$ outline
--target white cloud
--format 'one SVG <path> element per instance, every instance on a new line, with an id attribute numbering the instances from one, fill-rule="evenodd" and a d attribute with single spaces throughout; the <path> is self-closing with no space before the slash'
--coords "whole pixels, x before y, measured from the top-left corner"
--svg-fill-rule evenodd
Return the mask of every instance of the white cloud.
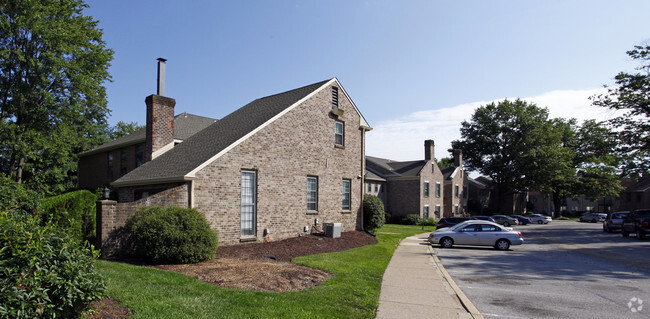
<path id="1" fill-rule="evenodd" d="M 393 120 L 382 121 L 374 124 L 374 129 L 367 134 L 366 154 L 368 155 L 402 161 L 424 159 L 424 140 L 433 139 L 436 146 L 435 155 L 438 159 L 451 156 L 447 151 L 451 146 L 451 141 L 460 138 L 461 121 L 470 120 L 476 108 L 489 103 L 504 100 L 500 99 L 492 101 L 478 101 L 445 108 L 415 112 Z M 541 95 L 522 99 L 549 109 L 550 117 L 575 118 L 580 122 L 589 119 L 603 120 L 613 117 L 613 111 L 600 107 L 592 106 L 589 97 L 597 94 L 606 93 L 605 89 L 551 91 Z"/>

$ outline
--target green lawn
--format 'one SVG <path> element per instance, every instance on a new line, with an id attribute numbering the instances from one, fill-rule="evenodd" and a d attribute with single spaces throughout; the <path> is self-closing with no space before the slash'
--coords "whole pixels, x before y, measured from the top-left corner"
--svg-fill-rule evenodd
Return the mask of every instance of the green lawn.
<path id="1" fill-rule="evenodd" d="M 333 273 L 332 278 L 316 287 L 302 291 L 280 293 L 251 291 L 218 287 L 177 273 L 120 263 L 100 260 L 96 265 L 99 271 L 108 280 L 108 296 L 117 299 L 130 308 L 133 318 L 310 318 L 337 317 L 374 318 L 377 307 L 383 273 L 400 239 L 432 230 L 435 227 L 425 227 L 424 232 L 421 226 L 386 225 L 377 231 L 378 244 L 341 252 L 307 256 L 296 258 L 294 262 Z"/>

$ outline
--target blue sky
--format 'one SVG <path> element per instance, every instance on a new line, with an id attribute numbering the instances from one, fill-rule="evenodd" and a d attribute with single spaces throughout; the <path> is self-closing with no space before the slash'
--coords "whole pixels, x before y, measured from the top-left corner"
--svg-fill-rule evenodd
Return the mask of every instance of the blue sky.
<path id="1" fill-rule="evenodd" d="M 116 52 L 110 70 L 113 81 L 107 84 L 111 126 L 119 121 L 145 123 L 145 97 L 156 91 L 156 58 L 167 58 L 166 95 L 176 99 L 176 114 L 185 112 L 219 119 L 255 99 L 331 78 L 337 77 L 374 130 L 368 133 L 367 155 L 400 160 L 422 159 L 424 139 L 435 139 L 437 158 L 449 156 L 450 141 L 458 138 L 461 120 L 468 120 L 476 107 L 502 98 L 522 98 L 549 108 L 551 116 L 604 119 L 613 113 L 589 105 L 588 96 L 602 92 L 602 84 L 613 84 L 613 78 L 619 71 L 633 71 L 636 64 L 624 53 L 635 45 L 647 43 L 650 38 L 650 1 L 248 1 L 107 1 L 91 0 L 85 13 L 99 20 L 107 45 Z"/>

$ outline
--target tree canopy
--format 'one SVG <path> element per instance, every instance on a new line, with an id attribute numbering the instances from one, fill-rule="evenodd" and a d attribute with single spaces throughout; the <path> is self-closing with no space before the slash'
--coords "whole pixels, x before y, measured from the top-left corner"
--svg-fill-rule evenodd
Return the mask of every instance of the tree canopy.
<path id="1" fill-rule="evenodd" d="M 111 79 L 107 70 L 114 52 L 106 47 L 97 21 L 83 15 L 83 9 L 88 6 L 81 0 L 8 0 L 0 4 L 0 172 L 12 177 L 16 181 L 47 194 L 60 193 L 76 186 L 76 154 L 100 143 L 106 139 L 106 118 L 109 113 L 103 84 Z"/>
<path id="2" fill-rule="evenodd" d="M 627 51 L 628 56 L 641 63 L 634 74 L 622 72 L 615 76 L 615 87 L 609 87 L 607 93 L 592 97 L 593 104 L 599 106 L 621 111 L 620 115 L 608 122 L 616 131 L 618 139 L 618 146 L 614 148 L 616 155 L 623 161 L 621 166 L 623 175 L 639 175 L 650 172 L 650 45 L 635 46 L 633 50 Z"/>

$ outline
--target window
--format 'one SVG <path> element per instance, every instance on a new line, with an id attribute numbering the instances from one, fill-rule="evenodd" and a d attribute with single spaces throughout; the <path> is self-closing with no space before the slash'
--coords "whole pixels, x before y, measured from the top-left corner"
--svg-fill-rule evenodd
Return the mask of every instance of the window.
<path id="1" fill-rule="evenodd" d="M 374 189 L 375 193 L 378 193 L 379 192 L 378 188 L 379 190 L 379 183 L 375 183 L 374 185 Z"/>
<path id="2" fill-rule="evenodd" d="M 425 205 L 424 208 L 424 219 L 428 219 L 430 214 L 430 209 L 428 205 Z"/>
<path id="3" fill-rule="evenodd" d="M 340 146 L 344 146 L 344 122 L 340 121 L 335 121 L 335 144 Z"/>
<path id="4" fill-rule="evenodd" d="M 435 208 L 435 212 L 434 212 L 436 220 L 437 218 L 438 220 L 441 216 L 441 207 L 440 205 L 436 205 Z"/>
<path id="5" fill-rule="evenodd" d="M 122 148 L 121 150 L 120 148 L 120 175 L 123 175 L 127 173 L 127 154 L 126 149 Z"/>
<path id="6" fill-rule="evenodd" d="M 366 183 L 367 187 L 367 191 L 369 194 L 372 190 L 372 184 L 370 183 Z"/>
<path id="7" fill-rule="evenodd" d="M 334 108 L 338 108 L 338 88 L 333 86 L 332 89 L 332 107 Z"/>
<path id="8" fill-rule="evenodd" d="M 426 181 L 425 180 L 423 189 L 424 191 L 424 197 L 429 197 L 430 189 L 429 183 L 430 182 Z"/>
<path id="9" fill-rule="evenodd" d="M 241 176 L 241 237 L 251 237 L 255 236 L 256 205 L 256 171 L 242 171 Z"/>
<path id="10" fill-rule="evenodd" d="M 457 215 L 459 214 L 459 205 L 454 205 L 454 214 Z"/>
<path id="11" fill-rule="evenodd" d="M 345 178 L 342 182 L 342 209 L 345 211 L 349 211 L 351 208 L 351 180 Z"/>
<path id="12" fill-rule="evenodd" d="M 466 186 L 464 186 L 463 189 L 463 198 L 467 198 L 468 196 L 468 191 Z"/>
<path id="13" fill-rule="evenodd" d="M 113 177 L 113 168 L 114 166 L 113 155 L 112 151 L 108 151 L 110 152 L 107 155 L 107 176 L 109 177 Z"/>
<path id="14" fill-rule="evenodd" d="M 307 210 L 310 211 L 317 211 L 318 209 L 318 177 L 308 176 L 307 179 Z"/>
<path id="15" fill-rule="evenodd" d="M 438 182 L 436 182 L 436 187 L 435 192 L 437 193 L 435 193 L 437 198 L 440 198 L 441 196 L 441 184 Z"/>
<path id="16" fill-rule="evenodd" d="M 459 185 L 455 185 L 454 190 L 454 196 L 455 198 L 459 198 Z"/>
<path id="17" fill-rule="evenodd" d="M 136 168 L 142 165 L 143 163 L 143 144 L 139 144 L 135 146 L 135 166 Z"/>

